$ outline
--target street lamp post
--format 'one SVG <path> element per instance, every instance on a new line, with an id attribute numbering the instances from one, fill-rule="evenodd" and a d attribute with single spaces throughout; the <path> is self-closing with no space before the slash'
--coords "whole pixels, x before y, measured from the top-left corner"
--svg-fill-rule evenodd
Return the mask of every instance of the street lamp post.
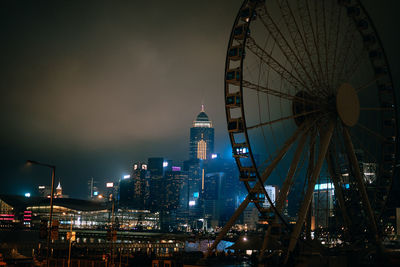
<path id="1" fill-rule="evenodd" d="M 50 203 L 49 226 L 47 239 L 47 243 L 46 262 L 47 266 L 49 266 L 49 253 L 51 234 L 52 225 L 53 207 L 54 190 L 55 178 L 55 172 L 56 166 L 48 164 L 37 162 L 38 161 L 27 160 L 27 163 L 30 164 L 34 164 L 43 166 L 48 167 L 52 169 L 51 188 Z"/>

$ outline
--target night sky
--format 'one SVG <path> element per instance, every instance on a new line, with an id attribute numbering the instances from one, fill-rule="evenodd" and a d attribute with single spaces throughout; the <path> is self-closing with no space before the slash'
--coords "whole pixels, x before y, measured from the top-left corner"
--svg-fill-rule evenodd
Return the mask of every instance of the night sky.
<path id="1" fill-rule="evenodd" d="M 65 193 L 75 197 L 85 197 L 88 179 L 92 177 L 101 182 L 116 180 L 128 172 L 133 161 L 147 161 L 148 157 L 159 156 L 178 161 L 188 158 L 189 129 L 202 104 L 206 105 L 206 112 L 214 124 L 216 132 L 216 151 L 226 156 L 230 153 L 229 142 L 226 128 L 223 93 L 223 80 L 226 48 L 231 28 L 236 14 L 241 4 L 241 0 L 195 1 L 159 1 L 67 1 L 0 1 L 1 98 L 0 103 L 1 140 L 0 145 L 0 193 L 17 194 L 34 191 L 38 184 L 50 184 L 50 169 L 38 166 L 24 167 L 25 161 L 29 159 L 57 165 L 56 178 L 60 179 Z M 395 86 L 400 84 L 400 39 L 398 31 L 400 3 L 395 0 L 376 1 L 364 0 L 364 4 L 374 21 L 385 47 L 394 78 Z"/>

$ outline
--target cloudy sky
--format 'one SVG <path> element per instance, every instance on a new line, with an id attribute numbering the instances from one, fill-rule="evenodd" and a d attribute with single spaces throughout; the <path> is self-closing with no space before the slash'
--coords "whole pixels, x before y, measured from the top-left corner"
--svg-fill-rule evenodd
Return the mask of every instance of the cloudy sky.
<path id="1" fill-rule="evenodd" d="M 57 178 L 61 179 L 66 194 L 82 198 L 86 191 L 87 180 L 92 177 L 100 181 L 115 180 L 128 171 L 131 163 L 139 160 L 146 161 L 149 156 L 160 156 L 179 161 L 188 158 L 189 129 L 202 104 L 206 105 L 206 112 L 213 121 L 216 131 L 216 151 L 222 154 L 229 154 L 229 143 L 226 128 L 223 94 L 223 75 L 227 43 L 234 18 L 241 4 L 241 0 L 153 1 L 10 1 L 1 1 L 0 13 L 1 88 L 0 107 L 1 138 L 0 149 L 0 193 L 21 194 L 28 191 L 33 192 L 38 184 L 49 184 L 50 170 L 39 166 L 24 168 L 24 161 L 31 159 L 57 165 Z M 375 1 L 364 0 L 365 5 L 380 32 L 395 78 L 395 83 L 399 85 L 399 39 L 397 31 L 399 3 L 394 0 Z"/>

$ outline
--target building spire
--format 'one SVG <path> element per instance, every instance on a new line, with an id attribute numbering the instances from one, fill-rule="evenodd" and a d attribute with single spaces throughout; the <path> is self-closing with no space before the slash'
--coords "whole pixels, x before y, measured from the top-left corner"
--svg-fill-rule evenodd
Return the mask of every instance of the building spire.
<path id="1" fill-rule="evenodd" d="M 204 104 L 201 104 L 201 112 L 205 112 L 205 108 Z"/>
<path id="2" fill-rule="evenodd" d="M 56 189 L 60 190 L 61 189 L 62 189 L 60 182 L 60 179 L 58 185 Z"/>
<path id="3" fill-rule="evenodd" d="M 55 197 L 57 198 L 61 198 L 62 196 L 62 189 L 61 184 L 59 179 L 58 187 L 57 185 Z"/>

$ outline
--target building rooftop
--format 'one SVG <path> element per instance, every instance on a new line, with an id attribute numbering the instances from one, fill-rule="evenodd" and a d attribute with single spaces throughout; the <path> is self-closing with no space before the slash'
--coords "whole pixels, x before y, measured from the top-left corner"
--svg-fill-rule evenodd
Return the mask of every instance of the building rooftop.
<path id="1" fill-rule="evenodd" d="M 212 127 L 212 123 L 209 119 L 208 115 L 205 112 L 204 105 L 202 105 L 201 111 L 197 116 L 194 122 L 193 121 L 193 126 L 196 127 L 204 127 L 208 128 Z"/>
<path id="2" fill-rule="evenodd" d="M 196 119 L 196 121 L 202 121 L 206 122 L 207 121 L 208 123 L 209 119 L 207 115 L 204 111 L 203 111 L 199 113 Z"/>

